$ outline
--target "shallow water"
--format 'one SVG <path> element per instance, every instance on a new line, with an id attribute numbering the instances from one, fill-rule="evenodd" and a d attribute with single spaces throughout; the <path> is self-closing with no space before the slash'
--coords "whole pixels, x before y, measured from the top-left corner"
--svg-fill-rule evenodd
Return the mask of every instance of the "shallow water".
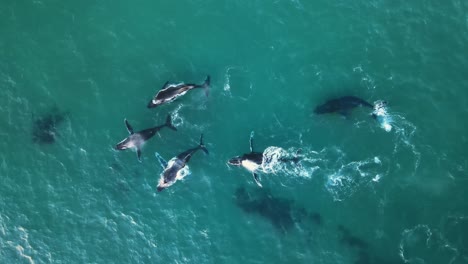
<path id="1" fill-rule="evenodd" d="M 183 1 L 172 2 L 136 1 L 4 1 L 0 5 L 0 214 L 0 263 L 440 263 L 468 263 L 468 209 L 465 197 L 468 182 L 466 152 L 468 138 L 465 122 L 468 108 L 466 44 L 468 40 L 468 3 L 461 1 L 273 1 Z M 391 128 L 389 132 L 372 118 L 367 108 L 356 109 L 347 119 L 337 115 L 313 115 L 313 108 L 329 99 L 344 95 L 356 95 L 372 103 L 384 99 Z M 254 146 L 258 152 L 273 146 L 267 154 L 295 155 L 300 148 L 301 164 L 268 163 L 260 176 L 263 190 L 256 186 L 249 172 L 226 165 L 228 158 L 248 152 L 250 131 L 255 131 Z M 197 145 L 200 133 L 204 133 L 209 156 L 197 152 L 190 161 L 190 175 L 159 194 L 156 185 L 162 170 L 153 153 L 157 152 L 168 160 L 183 151 Z M 164 129 L 144 146 L 141 164 L 131 151 L 117 152 L 112 147 L 128 135 L 123 120 L 127 118 L 136 131 L 162 123 L 170 112 L 179 131 Z M 154 109 L 146 109 L 147 102 L 166 81 L 200 83 L 211 74 L 211 94 L 207 99 L 201 90 L 191 91 L 173 103 Z M 64 113 L 63 120 L 50 126 L 55 139 L 52 144 L 39 144 L 33 140 L 35 120 L 50 114 L 55 107 Z"/>

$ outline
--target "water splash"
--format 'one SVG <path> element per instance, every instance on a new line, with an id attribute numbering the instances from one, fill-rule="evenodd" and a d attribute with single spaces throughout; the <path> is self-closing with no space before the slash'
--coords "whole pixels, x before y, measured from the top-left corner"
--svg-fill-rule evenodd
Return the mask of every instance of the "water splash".
<path id="1" fill-rule="evenodd" d="M 372 113 L 373 116 L 384 130 L 388 132 L 392 131 L 392 117 L 388 114 L 387 110 L 386 103 L 385 101 L 378 101 L 374 103 L 374 110 Z"/>
<path id="2" fill-rule="evenodd" d="M 395 140 L 394 153 L 395 154 L 399 151 L 401 147 L 409 148 L 413 154 L 415 158 L 414 167 L 414 173 L 419 166 L 420 159 L 421 155 L 414 144 L 412 143 L 412 139 L 416 131 L 416 126 L 409 121 L 401 114 L 390 112 L 386 102 L 381 100 L 377 100 L 379 101 L 374 102 L 374 110 L 371 115 L 376 119 L 382 129 L 383 129 L 387 132 L 391 132 L 393 130 L 396 136 Z"/>
<path id="3" fill-rule="evenodd" d="M 387 159 L 382 158 L 378 156 L 369 157 L 361 160 L 349 160 L 346 154 L 339 147 L 334 147 L 330 148 L 325 148 L 318 153 L 316 163 L 319 168 L 318 174 L 325 178 L 325 187 L 332 196 L 335 201 L 341 201 L 349 197 L 364 187 L 378 184 L 382 178 L 388 175 L 390 163 Z"/>
<path id="4" fill-rule="evenodd" d="M 239 81 L 239 77 L 241 77 L 241 79 L 246 77 L 246 75 L 250 75 L 248 70 L 241 67 L 231 66 L 230 66 L 226 68 L 224 76 L 224 83 L 223 88 L 225 95 L 226 95 L 231 98 L 236 97 L 242 100 L 247 101 L 251 96 L 253 89 L 253 85 L 250 79 L 251 78 L 247 78 L 248 86 L 248 94 L 240 95 L 233 95 L 232 92 L 232 81 L 231 79 L 234 73 L 234 79 L 238 78 L 236 82 Z M 239 88 L 246 84 L 239 83 L 233 86 Z"/>
<path id="5" fill-rule="evenodd" d="M 230 77 L 231 77 L 230 73 L 229 73 L 231 69 L 233 69 L 232 67 L 228 67 L 226 70 L 225 77 L 224 75 L 225 79 L 224 86 L 223 88 L 226 93 L 231 97 L 232 97 L 231 90 L 230 81 Z"/>
<path id="6" fill-rule="evenodd" d="M 172 122 L 175 127 L 179 127 L 183 125 L 184 123 L 184 119 L 180 113 L 180 111 L 183 107 L 183 104 L 178 104 L 177 108 L 171 113 L 172 118 Z"/>
<path id="7" fill-rule="evenodd" d="M 406 119 L 403 115 L 399 114 L 391 114 L 390 117 L 392 121 L 392 125 L 394 129 L 396 137 L 394 141 L 395 143 L 393 154 L 397 154 L 402 148 L 406 148 L 410 150 L 413 154 L 415 159 L 414 164 L 414 174 L 419 166 L 420 161 L 421 157 L 421 154 L 412 140 L 417 130 L 416 126 Z"/>
<path id="8" fill-rule="evenodd" d="M 305 150 L 298 148 L 294 148 L 284 149 L 279 147 L 271 146 L 264 150 L 263 154 L 262 171 L 266 173 L 277 174 L 283 174 L 289 176 L 295 177 L 296 176 L 310 178 L 318 168 L 320 167 L 316 165 L 317 157 L 316 159 L 317 152 L 310 150 Z"/>
<path id="9" fill-rule="evenodd" d="M 382 164 L 377 156 L 359 161 L 352 161 L 347 163 L 343 163 L 338 170 L 329 172 L 326 183 L 326 187 L 336 201 L 340 201 L 350 196 L 360 189 L 364 186 L 378 182 L 386 173 L 381 172 L 382 168 Z"/>

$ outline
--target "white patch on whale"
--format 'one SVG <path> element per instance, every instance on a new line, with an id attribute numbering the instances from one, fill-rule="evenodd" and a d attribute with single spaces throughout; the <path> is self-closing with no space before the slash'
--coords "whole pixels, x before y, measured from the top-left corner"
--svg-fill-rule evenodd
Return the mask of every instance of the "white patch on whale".
<path id="1" fill-rule="evenodd" d="M 257 170 L 260 166 L 260 165 L 252 161 L 248 160 L 242 160 L 241 164 L 243 167 L 251 172 L 253 172 Z"/>

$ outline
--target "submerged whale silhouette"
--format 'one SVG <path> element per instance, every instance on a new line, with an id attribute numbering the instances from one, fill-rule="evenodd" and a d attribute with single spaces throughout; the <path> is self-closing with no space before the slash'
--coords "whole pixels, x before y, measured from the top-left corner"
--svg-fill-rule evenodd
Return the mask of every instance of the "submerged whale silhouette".
<path id="1" fill-rule="evenodd" d="M 309 211 L 305 208 L 297 205 L 294 201 L 286 198 L 276 197 L 269 189 L 250 188 L 241 186 L 236 189 L 234 196 L 236 205 L 246 212 L 259 215 L 270 221 L 273 226 L 283 233 L 285 233 L 293 228 L 296 224 L 301 223 L 306 224 L 310 223 L 316 226 L 320 226 L 322 223 L 322 216 L 318 213 Z"/>
<path id="2" fill-rule="evenodd" d="M 337 98 L 326 101 L 324 104 L 318 106 L 314 109 L 314 113 L 319 114 L 338 113 L 344 116 L 348 116 L 351 110 L 357 107 L 362 106 L 367 107 L 373 109 L 374 107 L 373 105 L 362 99 L 354 96 L 346 96 Z"/>

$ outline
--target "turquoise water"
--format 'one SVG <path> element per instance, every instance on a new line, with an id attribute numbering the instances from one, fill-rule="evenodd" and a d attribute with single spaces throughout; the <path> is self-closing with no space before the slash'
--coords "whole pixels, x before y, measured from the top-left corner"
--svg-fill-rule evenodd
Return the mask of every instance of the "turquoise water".
<path id="1" fill-rule="evenodd" d="M 468 42 L 468 1 L 320 1 L 133 1 L 23 1 L 3 0 L 0 8 L 0 263 L 419 263 L 468 263 L 467 143 L 468 81 L 466 46 Z M 259 151 L 271 146 L 280 147 L 291 154 L 301 148 L 303 157 L 300 166 L 274 164 L 267 174 L 261 174 L 262 189 L 258 188 L 247 170 L 226 166 L 228 158 L 248 152 L 250 131 L 255 131 L 255 148 Z M 385 131 L 360 108 L 346 119 L 336 115 L 314 116 L 313 109 L 328 99 L 352 94 L 370 101 L 387 100 L 392 131 Z M 189 164 L 191 174 L 163 192 L 156 193 L 156 185 L 162 170 L 154 155 L 156 151 L 168 159 L 197 144 L 201 132 L 211 155 L 195 154 Z M 116 152 L 113 146 L 128 135 L 123 121 L 126 117 L 136 130 L 162 124 L 167 113 L 172 113 L 178 131 L 164 130 L 144 146 L 141 164 L 132 151 Z M 200 90 L 194 90 L 173 103 L 149 110 L 145 105 L 167 80 L 201 83 L 208 73 L 213 79 L 209 98 Z M 34 124 L 55 107 L 63 113 L 63 122 L 57 123 L 55 143 L 39 144 L 33 141 Z"/>

